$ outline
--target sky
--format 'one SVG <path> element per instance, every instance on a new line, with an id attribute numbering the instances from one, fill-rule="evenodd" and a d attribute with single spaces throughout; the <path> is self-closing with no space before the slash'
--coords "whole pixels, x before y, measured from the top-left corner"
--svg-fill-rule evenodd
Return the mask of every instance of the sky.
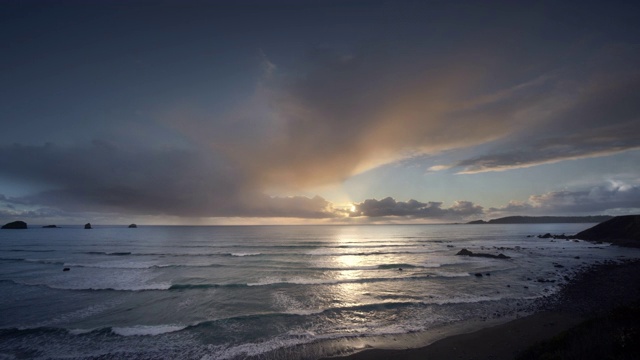
<path id="1" fill-rule="evenodd" d="M 131 224 L 311 224 L 444 223 L 511 216 L 631 214 L 640 212 L 640 3 L 631 1 L 113 1 L 2 1 L 0 10 L 0 222 L 22 220 L 35 224 Z"/>

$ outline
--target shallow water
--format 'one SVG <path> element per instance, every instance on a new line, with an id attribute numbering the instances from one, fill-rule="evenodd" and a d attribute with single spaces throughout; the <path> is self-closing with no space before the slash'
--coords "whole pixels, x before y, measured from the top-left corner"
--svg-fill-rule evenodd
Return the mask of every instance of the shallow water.
<path id="1" fill-rule="evenodd" d="M 173 227 L 150 226 L 134 229 L 112 227 L 11 230 L 0 230 L 0 358 L 120 358 L 124 357 L 153 358 L 229 359 L 250 357 L 271 358 L 314 358 L 352 352 L 370 339 L 443 331 L 446 326 L 519 314 L 532 300 L 553 293 L 577 267 L 603 260 L 640 257 L 640 251 L 584 242 L 531 238 L 526 235 L 548 233 L 577 233 L 593 224 L 528 224 L 524 225 L 296 226 Z M 508 260 L 454 256 L 463 247 L 475 252 L 502 253 L 512 258 Z"/>

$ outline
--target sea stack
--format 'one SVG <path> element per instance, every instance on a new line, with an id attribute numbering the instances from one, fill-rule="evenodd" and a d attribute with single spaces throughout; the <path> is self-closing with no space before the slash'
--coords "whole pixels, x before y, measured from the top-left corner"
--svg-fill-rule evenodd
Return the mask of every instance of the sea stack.
<path id="1" fill-rule="evenodd" d="M 92 229 L 92 227 L 90 223 L 88 223 L 84 225 L 84 229 Z"/>
<path id="2" fill-rule="evenodd" d="M 23 221 L 16 221 L 5 224 L 0 228 L 2 229 L 27 229 L 27 223 Z"/>
<path id="3" fill-rule="evenodd" d="M 137 225 L 135 224 L 131 224 L 127 227 L 130 228 L 137 228 Z"/>

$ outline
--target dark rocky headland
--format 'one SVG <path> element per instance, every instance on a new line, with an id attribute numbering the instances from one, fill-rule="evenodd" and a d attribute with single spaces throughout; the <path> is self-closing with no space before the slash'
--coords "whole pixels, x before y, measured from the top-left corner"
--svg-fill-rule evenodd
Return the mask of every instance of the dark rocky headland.
<path id="1" fill-rule="evenodd" d="M 640 215 L 629 215 L 625 216 L 618 216 L 579 233 L 575 235 L 575 238 L 590 241 L 600 241 L 612 243 L 616 245 L 634 247 L 640 247 Z"/>

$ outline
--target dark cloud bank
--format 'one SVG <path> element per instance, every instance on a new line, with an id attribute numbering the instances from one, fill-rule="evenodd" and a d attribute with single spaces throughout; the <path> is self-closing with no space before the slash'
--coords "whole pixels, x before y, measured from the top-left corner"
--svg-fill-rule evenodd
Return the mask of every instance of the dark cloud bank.
<path id="1" fill-rule="evenodd" d="M 17 179 L 39 180 L 47 189 L 35 194 L 9 198 L 3 195 L 0 200 L 4 205 L 3 215 L 31 218 L 49 218 L 84 212 L 138 215 L 191 217 L 284 217 L 318 219 L 340 219 L 345 221 L 354 218 L 456 221 L 508 214 L 536 214 L 599 213 L 613 209 L 634 209 L 640 204 L 640 185 L 615 183 L 577 191 L 563 191 L 531 196 L 527 202 L 513 202 L 501 208 L 486 208 L 468 201 L 458 201 L 447 207 L 441 202 L 401 201 L 388 197 L 380 200 L 368 199 L 356 204 L 351 211 L 338 208 L 321 197 L 270 197 L 259 191 L 259 185 L 247 180 L 241 169 L 235 169 L 232 163 L 213 157 L 204 157 L 193 151 L 172 149 L 146 149 L 124 148 L 97 141 L 88 146 L 79 148 L 60 147 L 50 144 L 42 146 L 26 146 L 16 145 L 0 147 L 0 167 Z"/>

